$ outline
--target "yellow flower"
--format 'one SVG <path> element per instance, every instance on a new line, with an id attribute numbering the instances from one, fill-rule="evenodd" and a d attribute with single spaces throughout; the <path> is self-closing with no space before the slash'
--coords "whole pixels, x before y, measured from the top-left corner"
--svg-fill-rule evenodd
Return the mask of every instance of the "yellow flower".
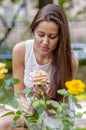
<path id="1" fill-rule="evenodd" d="M 3 79 L 5 75 L 4 74 L 0 74 L 0 79 Z"/>
<path id="2" fill-rule="evenodd" d="M 5 63 L 1 63 L 0 61 L 0 79 L 3 79 L 4 77 L 4 73 L 7 73 L 9 71 L 5 68 L 6 64 Z"/>
<path id="3" fill-rule="evenodd" d="M 81 80 L 77 80 L 73 79 L 74 80 L 68 81 L 66 82 L 65 85 L 69 92 L 69 93 L 73 94 L 77 94 L 76 95 L 81 93 L 84 92 L 85 86 L 85 85 Z"/>

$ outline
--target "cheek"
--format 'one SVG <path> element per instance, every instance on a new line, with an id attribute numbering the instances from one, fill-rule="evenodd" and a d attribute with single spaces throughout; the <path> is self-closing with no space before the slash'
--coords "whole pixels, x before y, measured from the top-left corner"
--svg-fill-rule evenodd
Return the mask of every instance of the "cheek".
<path id="1" fill-rule="evenodd" d="M 37 35 L 34 35 L 33 37 L 35 42 L 38 43 L 39 43 L 43 40 Z"/>
<path id="2" fill-rule="evenodd" d="M 56 50 L 55 49 L 57 45 L 58 44 L 54 44 L 53 46 L 52 44 L 52 50 Z"/>
<path id="3" fill-rule="evenodd" d="M 58 40 L 57 40 L 55 41 L 51 44 L 52 51 L 53 50 L 55 50 L 56 46 L 57 48 Z"/>

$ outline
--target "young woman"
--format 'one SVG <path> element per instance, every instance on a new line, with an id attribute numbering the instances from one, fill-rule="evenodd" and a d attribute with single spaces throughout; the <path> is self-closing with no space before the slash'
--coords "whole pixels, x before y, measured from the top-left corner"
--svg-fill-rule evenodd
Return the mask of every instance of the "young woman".
<path id="1" fill-rule="evenodd" d="M 45 71 L 48 75 L 50 83 L 48 87 L 48 91 L 46 92 L 46 88 L 42 90 L 48 94 L 45 95 L 48 100 L 51 99 L 55 100 L 59 102 L 63 99 L 62 98 L 57 92 L 58 89 L 65 88 L 64 83 L 65 85 L 65 82 L 74 78 L 76 74 L 78 65 L 78 61 L 76 57 L 75 57 L 71 48 L 70 36 L 68 22 L 65 14 L 62 9 L 58 6 L 54 4 L 48 4 L 38 11 L 32 22 L 30 27 L 33 35 L 33 39 L 21 42 L 15 45 L 14 49 L 13 50 L 13 76 L 16 77 L 20 80 L 20 83 L 14 86 L 14 93 L 15 95 L 25 88 L 28 88 L 33 86 L 33 84 L 29 79 L 28 77 L 30 72 L 34 71 L 35 70 L 41 70 Z M 34 114 L 35 110 L 32 108 L 30 108 L 30 100 L 27 100 L 27 98 L 25 95 L 21 94 L 19 99 L 18 100 L 19 103 L 22 103 L 23 110 L 27 112 L 30 111 Z M 6 119 L 3 123 L 0 122 L 0 130 L 5 130 L 5 128 L 8 128 L 8 130 L 15 130 L 10 126 L 10 122 L 13 120 L 8 117 L 4 118 Z M 46 120 L 45 124 L 47 124 L 46 122 L 50 120 L 53 122 L 48 125 L 52 128 L 57 127 L 59 127 L 59 123 L 55 123 L 58 121 L 53 121 L 52 117 L 46 114 Z M 41 96 L 40 90 L 42 88 L 38 86 L 33 88 L 33 95 L 38 98 Z M 5 121 L 8 120 L 8 122 Z"/>

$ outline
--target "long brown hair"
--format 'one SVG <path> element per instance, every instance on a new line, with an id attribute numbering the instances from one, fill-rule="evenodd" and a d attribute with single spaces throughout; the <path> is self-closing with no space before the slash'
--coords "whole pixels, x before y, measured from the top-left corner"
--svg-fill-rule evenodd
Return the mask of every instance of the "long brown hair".
<path id="1" fill-rule="evenodd" d="M 45 21 L 52 21 L 56 23 L 58 25 L 59 29 L 59 41 L 58 41 L 56 49 L 53 51 L 53 55 L 52 66 L 51 84 L 51 88 L 49 93 L 50 97 L 53 97 L 59 101 L 60 101 L 62 97 L 58 94 L 57 95 L 57 90 L 60 89 L 64 88 L 66 86 L 64 85 L 66 81 L 72 79 L 72 68 L 71 55 L 71 51 L 70 36 L 68 23 L 67 18 L 64 12 L 58 5 L 53 4 L 49 4 L 45 6 L 41 9 L 40 9 L 34 18 L 32 22 L 30 27 L 32 32 L 34 33 L 34 31 L 36 27 L 40 22 Z"/>

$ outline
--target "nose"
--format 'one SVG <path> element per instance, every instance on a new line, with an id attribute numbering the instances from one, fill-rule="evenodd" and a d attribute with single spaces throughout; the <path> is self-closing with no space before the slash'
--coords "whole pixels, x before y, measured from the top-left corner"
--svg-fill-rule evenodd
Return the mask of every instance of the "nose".
<path id="1" fill-rule="evenodd" d="M 46 35 L 43 40 L 43 44 L 46 45 L 50 44 L 49 43 L 49 39 Z"/>

